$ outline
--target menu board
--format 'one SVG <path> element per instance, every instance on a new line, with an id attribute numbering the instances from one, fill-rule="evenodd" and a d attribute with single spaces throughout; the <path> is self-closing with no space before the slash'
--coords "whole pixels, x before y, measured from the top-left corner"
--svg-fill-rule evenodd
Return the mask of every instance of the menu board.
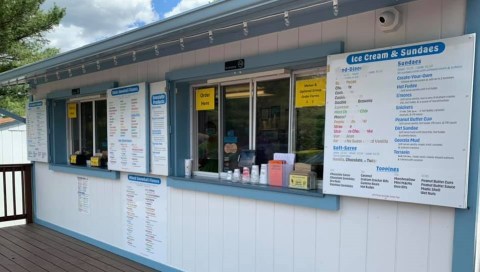
<path id="1" fill-rule="evenodd" d="M 166 243 L 167 237 L 167 206 L 166 189 L 165 184 L 161 184 L 161 178 L 133 175 L 128 175 L 128 180 L 124 181 L 123 203 L 125 208 L 123 211 L 123 232 L 124 246 L 129 251 L 149 259 L 162 263 L 166 263 L 167 249 Z"/>
<path id="2" fill-rule="evenodd" d="M 147 114 L 147 92 L 145 83 L 118 88 L 108 90 L 107 94 L 108 128 L 108 169 L 113 170 L 137 173 L 148 173 L 148 162 L 149 152 L 147 142 L 148 131 Z"/>
<path id="3" fill-rule="evenodd" d="M 168 98 L 166 90 L 166 82 L 163 81 L 150 84 L 150 144 L 151 172 L 152 174 L 168 176 L 168 170 L 169 166 L 168 161 L 169 144 L 168 139 L 169 134 L 168 125 Z"/>
<path id="4" fill-rule="evenodd" d="M 390 48 L 328 56 L 326 121 L 325 126 L 325 157 L 323 189 L 325 193 L 463 208 L 467 207 L 468 178 L 475 35 L 468 35 L 459 37 Z"/>
<path id="5" fill-rule="evenodd" d="M 27 116 L 26 120 L 27 132 L 27 159 L 31 161 L 48 162 L 48 150 L 47 111 L 46 100 L 39 100 L 37 101 L 33 101 L 28 103 L 27 108 Z"/>

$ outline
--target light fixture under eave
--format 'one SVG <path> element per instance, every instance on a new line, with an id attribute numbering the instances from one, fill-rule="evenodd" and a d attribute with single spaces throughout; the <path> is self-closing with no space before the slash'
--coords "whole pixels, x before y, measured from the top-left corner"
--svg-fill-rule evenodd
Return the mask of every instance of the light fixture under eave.
<path id="1" fill-rule="evenodd" d="M 250 94 L 250 92 L 248 91 L 241 91 L 243 92 L 238 92 L 226 93 L 225 96 L 228 99 L 234 99 L 249 98 Z M 259 90 L 261 91 L 257 91 L 257 97 L 262 97 L 273 96 L 274 94 L 267 93 L 263 90 Z"/>
<path id="2" fill-rule="evenodd" d="M 208 85 L 209 84 L 213 84 L 226 82 L 239 80 L 246 79 L 264 77 L 269 76 L 282 75 L 289 74 L 289 70 L 285 69 L 275 69 L 277 70 L 263 71 L 265 72 L 250 73 L 240 74 L 232 76 L 207 80 Z"/>

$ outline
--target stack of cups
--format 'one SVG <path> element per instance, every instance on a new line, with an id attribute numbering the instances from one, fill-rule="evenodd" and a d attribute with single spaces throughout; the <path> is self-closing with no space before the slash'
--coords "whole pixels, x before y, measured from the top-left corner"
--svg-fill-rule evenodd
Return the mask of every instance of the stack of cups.
<path id="1" fill-rule="evenodd" d="M 240 169 L 235 169 L 233 175 L 233 180 L 231 181 L 235 182 L 239 182 L 240 180 Z"/>
<path id="2" fill-rule="evenodd" d="M 192 159 L 185 159 L 185 177 L 191 177 L 192 173 Z"/>
<path id="3" fill-rule="evenodd" d="M 248 167 L 243 167 L 242 180 L 243 183 L 249 183 L 250 181 L 250 171 Z"/>
<path id="4" fill-rule="evenodd" d="M 228 170 L 227 175 L 227 180 L 232 181 L 233 177 L 233 174 L 231 170 Z"/>
<path id="5" fill-rule="evenodd" d="M 251 177 L 251 183 L 255 184 L 259 183 L 259 178 L 260 180 L 259 173 L 259 167 L 258 165 L 254 165 L 252 166 Z"/>
<path id="6" fill-rule="evenodd" d="M 260 181 L 259 179 L 260 184 L 266 185 L 268 182 L 267 183 L 268 177 L 268 165 L 266 164 L 261 164 L 260 175 Z"/>

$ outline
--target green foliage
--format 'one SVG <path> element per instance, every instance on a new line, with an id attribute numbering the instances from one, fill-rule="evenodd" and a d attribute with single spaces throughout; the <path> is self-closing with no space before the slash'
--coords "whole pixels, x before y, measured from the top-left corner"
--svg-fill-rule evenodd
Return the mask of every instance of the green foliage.
<path id="1" fill-rule="evenodd" d="M 48 42 L 44 37 L 46 31 L 51 30 L 54 26 L 58 25 L 65 14 L 65 10 L 55 5 L 50 10 L 41 10 L 40 7 L 46 0 L 0 0 L 0 73 L 9 70 L 53 56 L 59 53 L 58 49 L 45 47 Z M 19 85 L 0 88 L 0 107 L 24 115 L 24 110 L 29 86 Z"/>

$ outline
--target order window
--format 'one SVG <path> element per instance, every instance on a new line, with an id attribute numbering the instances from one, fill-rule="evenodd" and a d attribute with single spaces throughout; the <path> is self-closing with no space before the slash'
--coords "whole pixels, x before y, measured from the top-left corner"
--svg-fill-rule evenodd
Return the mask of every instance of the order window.
<path id="1" fill-rule="evenodd" d="M 193 117 L 193 153 L 195 174 L 200 175 L 220 174 L 238 168 L 238 157 L 241 151 L 250 150 L 255 150 L 257 164 L 267 163 L 272 160 L 274 153 L 296 153 L 296 161 L 312 164 L 314 170 L 320 179 L 323 173 L 324 122 L 325 118 L 325 74 L 323 69 L 310 70 L 267 77 L 253 77 L 249 79 L 238 81 L 227 81 L 212 85 L 199 85 L 192 88 L 194 104 Z M 303 92 L 310 87 L 312 83 L 322 85 L 323 93 L 320 98 L 315 97 L 314 101 L 303 99 L 296 100 L 296 92 Z"/>
<path id="2" fill-rule="evenodd" d="M 105 156 L 108 150 L 107 135 L 107 106 L 106 99 L 87 99 L 79 101 L 67 101 L 69 113 L 69 153 L 80 155 L 88 161 L 91 156 L 102 154 Z"/>

